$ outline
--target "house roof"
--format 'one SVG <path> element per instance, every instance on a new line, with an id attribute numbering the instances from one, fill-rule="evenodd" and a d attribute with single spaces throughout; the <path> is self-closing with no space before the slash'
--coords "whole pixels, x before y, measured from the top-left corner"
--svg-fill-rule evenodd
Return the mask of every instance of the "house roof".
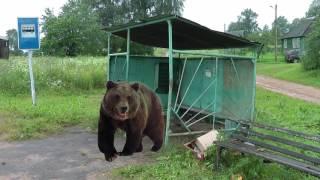
<path id="1" fill-rule="evenodd" d="M 135 22 L 131 22 L 122 25 L 103 28 L 105 30 L 113 34 L 121 37 L 126 38 L 127 34 L 127 29 L 130 29 L 130 39 L 135 42 L 155 47 L 168 48 L 168 25 L 167 21 L 170 20 L 172 24 L 173 42 L 173 49 L 195 50 L 200 49 L 213 49 L 232 48 L 236 48 L 252 46 L 258 45 L 258 43 L 252 42 L 246 39 L 229 34 L 213 30 L 194 22 L 176 15 L 161 15 L 163 16 L 158 16 L 141 20 Z"/>
<path id="2" fill-rule="evenodd" d="M 306 19 L 304 20 L 303 20 L 298 24 L 294 27 L 290 29 L 288 33 L 285 34 L 280 38 L 283 39 L 298 37 L 302 37 L 309 33 L 310 32 L 310 28 L 314 20 L 315 19 Z"/>

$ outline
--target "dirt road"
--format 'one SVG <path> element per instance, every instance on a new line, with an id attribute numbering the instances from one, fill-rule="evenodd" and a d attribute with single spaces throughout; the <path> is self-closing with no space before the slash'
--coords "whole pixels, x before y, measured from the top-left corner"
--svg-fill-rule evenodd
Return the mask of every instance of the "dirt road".
<path id="1" fill-rule="evenodd" d="M 112 169 L 133 164 L 145 163 L 151 161 L 153 152 L 149 151 L 151 147 L 151 141 L 144 137 L 144 151 L 141 153 L 137 153 L 132 156 L 119 157 L 112 163 L 106 162 L 102 153 L 100 153 L 97 147 L 97 138 L 95 134 L 89 133 L 79 128 L 69 128 L 63 134 L 40 140 L 32 140 L 21 142 L 15 142 L 11 143 L 0 141 L 0 180 L 23 180 L 64 179 L 68 180 L 97 179 L 110 179 L 107 174 Z M 123 146 L 125 138 L 123 137 L 118 137 L 115 142 L 117 150 L 120 151 Z"/>
<path id="2" fill-rule="evenodd" d="M 256 77 L 256 81 L 257 85 L 266 89 L 283 94 L 288 96 L 318 104 L 320 104 L 320 89 L 314 88 L 312 87 L 294 83 L 282 80 L 275 79 L 268 77 L 260 75 Z"/>

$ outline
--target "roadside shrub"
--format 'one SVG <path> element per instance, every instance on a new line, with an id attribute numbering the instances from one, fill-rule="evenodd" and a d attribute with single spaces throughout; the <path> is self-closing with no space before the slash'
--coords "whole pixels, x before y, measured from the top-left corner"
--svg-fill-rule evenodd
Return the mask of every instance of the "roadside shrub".
<path id="1" fill-rule="evenodd" d="M 305 70 L 309 70 L 320 69 L 320 17 L 318 17 L 316 21 L 312 26 L 312 32 L 309 34 L 307 39 L 306 40 L 306 46 L 307 52 L 306 50 L 306 55 L 302 61 L 303 67 Z"/>

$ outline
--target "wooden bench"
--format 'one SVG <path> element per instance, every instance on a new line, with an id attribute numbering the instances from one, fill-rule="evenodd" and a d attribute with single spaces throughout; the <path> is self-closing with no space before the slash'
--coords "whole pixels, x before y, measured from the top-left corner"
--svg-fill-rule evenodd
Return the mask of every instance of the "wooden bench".
<path id="1" fill-rule="evenodd" d="M 245 121 L 235 121 L 239 123 L 239 127 L 225 140 L 215 142 L 217 147 L 216 158 L 216 167 L 218 170 L 221 157 L 221 153 L 223 149 L 230 149 L 238 151 L 242 153 L 254 155 L 262 158 L 266 160 L 282 164 L 305 172 L 317 177 L 320 177 L 320 135 L 315 135 L 307 134 L 282 128 L 256 123 L 249 123 Z M 300 152 L 309 152 L 309 154 L 302 153 Z M 296 140 L 300 139 L 300 141 Z"/>

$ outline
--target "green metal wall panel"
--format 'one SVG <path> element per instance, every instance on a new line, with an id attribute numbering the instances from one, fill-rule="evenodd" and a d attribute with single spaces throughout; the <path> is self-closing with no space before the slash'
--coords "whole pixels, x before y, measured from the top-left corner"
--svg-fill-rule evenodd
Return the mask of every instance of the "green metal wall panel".
<path id="1" fill-rule="evenodd" d="M 193 108 L 200 109 L 206 108 L 211 104 L 216 104 L 216 115 L 221 118 L 230 119 L 234 119 L 251 120 L 251 113 L 254 109 L 253 98 L 255 87 L 253 87 L 254 75 L 254 63 L 251 59 L 241 60 L 233 59 L 233 61 L 229 60 L 232 58 L 218 58 L 218 69 L 216 69 L 216 58 L 212 57 L 203 60 L 191 84 L 190 83 L 197 68 L 202 58 L 191 58 L 186 61 L 186 63 L 179 95 L 178 104 L 180 103 L 185 94 L 182 104 L 188 107 L 192 106 Z M 130 56 L 129 81 L 138 81 L 145 84 L 157 93 L 161 100 L 163 106 L 166 110 L 168 102 L 168 93 L 160 93 L 156 91 L 159 77 L 159 73 L 166 73 L 156 68 L 159 63 L 168 63 L 167 58 L 155 57 Z M 110 80 L 125 80 L 125 64 L 126 56 L 118 56 L 117 58 L 113 57 L 110 58 L 110 76 L 109 74 Z M 179 83 L 178 72 L 182 76 L 181 72 L 183 67 L 184 59 L 174 59 L 174 72 L 173 76 L 174 81 L 173 94 L 173 103 L 175 100 Z M 215 106 L 211 106 L 205 111 L 213 112 Z M 212 86 L 208 86 L 212 83 Z M 200 97 L 202 93 L 204 95 Z M 188 86 L 189 88 L 187 93 Z"/>
<path id="2" fill-rule="evenodd" d="M 157 83 L 156 83 L 158 75 L 156 73 L 156 68 L 158 63 L 164 63 L 168 64 L 167 58 L 159 57 L 136 56 L 130 56 L 129 79 L 127 81 L 132 82 L 136 81 L 144 83 L 146 85 L 154 91 L 158 90 L 157 89 Z M 123 81 L 125 80 L 126 66 L 125 61 L 126 63 L 126 56 L 113 56 L 110 58 L 109 69 L 109 79 L 115 81 L 119 81 L 117 80 Z M 165 109 L 167 107 L 168 97 L 168 93 L 157 93 L 161 100 L 162 105 Z M 174 69 L 178 69 L 178 62 L 174 62 Z M 177 79 L 177 72 L 174 73 L 174 78 Z M 173 98 L 175 98 L 175 94 L 173 94 Z M 160 73 L 167 73 L 165 72 L 157 72 Z"/>

